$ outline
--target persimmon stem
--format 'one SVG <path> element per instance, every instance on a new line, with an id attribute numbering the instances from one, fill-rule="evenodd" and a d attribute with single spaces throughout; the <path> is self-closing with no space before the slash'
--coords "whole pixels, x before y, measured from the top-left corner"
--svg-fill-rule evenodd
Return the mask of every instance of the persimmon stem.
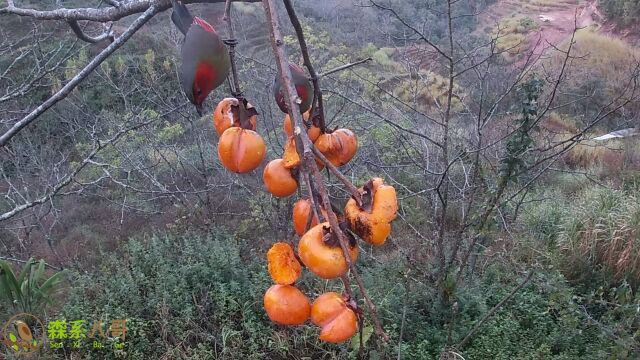
<path id="1" fill-rule="evenodd" d="M 356 281 L 359 289 L 369 310 L 376 334 L 385 341 L 389 340 L 380 323 L 375 306 L 369 297 L 361 278 L 349 253 L 348 242 L 345 235 L 339 227 L 337 218 L 332 209 L 328 193 L 317 166 L 313 152 L 313 145 L 306 131 L 302 131 L 303 127 L 303 120 L 299 108 L 299 104 L 295 101 L 298 97 L 294 86 L 287 56 L 284 48 L 284 44 L 277 15 L 277 11 L 274 0 L 262 0 L 263 5 L 270 28 L 271 41 L 278 69 L 284 88 L 288 108 L 291 109 L 290 115 L 293 122 L 294 134 L 297 143 L 302 144 L 302 171 L 308 173 L 315 185 L 325 210 L 332 230 L 337 236 L 348 266 Z M 298 27 L 300 27 L 294 12 L 292 18 L 296 20 Z M 292 9 L 291 4 L 285 0 L 285 4 Z"/>
<path id="2" fill-rule="evenodd" d="M 226 0 L 223 20 L 227 23 L 229 39 L 223 41 L 224 43 L 229 46 L 229 55 L 231 66 L 231 72 L 230 76 L 234 82 L 229 81 L 232 95 L 239 101 L 239 117 L 242 128 L 249 129 L 251 126 L 249 122 L 250 115 L 248 114 L 243 93 L 241 89 L 235 58 L 235 47 L 238 42 L 235 36 L 232 22 L 231 9 L 231 4 L 232 0 Z"/>
<path id="3" fill-rule="evenodd" d="M 231 14 L 231 0 L 226 0 L 225 5 L 224 20 L 227 23 L 229 39 L 224 41 L 229 47 L 229 54 L 231 66 L 233 82 L 232 94 L 241 101 L 242 95 L 241 88 L 239 82 L 235 60 L 235 45 L 237 44 L 237 40 L 235 38 Z"/>
<path id="4" fill-rule="evenodd" d="M 354 199 L 355 199 L 358 206 L 362 206 L 362 196 L 360 192 L 331 162 L 312 144 L 312 150 L 315 156 L 320 160 L 321 160 L 327 169 L 338 178 L 347 189 Z"/>

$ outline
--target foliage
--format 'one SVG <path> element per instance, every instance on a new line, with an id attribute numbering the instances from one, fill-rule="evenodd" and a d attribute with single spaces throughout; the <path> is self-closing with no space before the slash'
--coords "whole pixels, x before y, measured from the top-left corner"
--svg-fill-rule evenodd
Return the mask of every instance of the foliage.
<path id="1" fill-rule="evenodd" d="M 70 319 L 127 318 L 127 357 L 131 359 L 169 358 L 224 359 L 294 359 L 315 358 L 354 359 L 358 350 L 349 343 L 337 346 L 320 342 L 317 338 L 318 329 L 313 326 L 279 327 L 268 320 L 262 307 L 262 295 L 270 285 L 263 257 L 247 243 L 243 243 L 219 229 L 207 236 L 165 234 L 127 242 L 120 253 L 104 255 L 104 264 L 94 273 L 74 275 L 74 285 L 59 317 Z M 463 353 L 470 358 L 512 358 L 535 359 L 542 357 L 550 359 L 599 358 L 617 346 L 611 340 L 599 337 L 597 328 L 584 322 L 578 306 L 573 301 L 573 291 L 559 274 L 553 272 L 540 274 L 485 325 L 479 335 Z M 378 347 L 374 336 L 368 340 L 367 357 L 381 359 L 395 357 L 399 351 L 403 359 L 437 359 L 447 344 L 450 320 L 432 285 L 407 274 L 406 262 L 394 257 L 381 262 L 365 256 L 360 263 L 365 284 L 372 297 L 376 298 L 385 327 L 392 339 L 386 346 Z M 493 266 L 485 270 L 482 279 L 453 294 L 459 308 L 451 334 L 453 341 L 460 340 L 484 313 L 504 297 L 520 280 L 509 268 Z M 313 296 L 339 287 L 337 283 L 326 283 L 306 274 L 298 285 Z M 107 359 L 116 357 L 112 350 L 92 350 L 79 353 L 85 359 Z"/>
<path id="2" fill-rule="evenodd" d="M 616 21 L 624 25 L 629 25 L 635 21 L 637 21 L 638 15 L 640 15 L 640 3 L 634 0 L 600 0 L 600 5 L 606 15 Z"/>
<path id="3" fill-rule="evenodd" d="M 53 296 L 63 279 L 64 274 L 63 270 L 48 277 L 45 271 L 45 261 L 31 258 L 23 265 L 22 269 L 19 273 L 15 273 L 7 261 L 0 260 L 0 301 L 0 309 L 6 309 L 7 311 L 35 314 L 40 314 L 45 304 L 51 304 L 53 301 Z"/>

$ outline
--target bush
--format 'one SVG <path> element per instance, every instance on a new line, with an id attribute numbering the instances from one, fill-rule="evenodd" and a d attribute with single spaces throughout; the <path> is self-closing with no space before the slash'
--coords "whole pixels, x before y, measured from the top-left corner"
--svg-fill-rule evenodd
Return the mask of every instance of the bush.
<path id="1" fill-rule="evenodd" d="M 103 254 L 104 262 L 95 273 L 75 274 L 74 285 L 62 310 L 49 318 L 100 320 L 106 323 L 113 319 L 127 318 L 126 350 L 83 350 L 78 353 L 79 358 L 90 359 L 128 358 L 133 359 L 289 359 L 294 358 L 355 359 L 358 344 L 333 345 L 320 342 L 316 326 L 282 327 L 272 324 L 267 318 L 262 307 L 262 294 L 271 285 L 261 252 L 252 250 L 251 244 L 243 244 L 221 230 L 207 236 L 183 235 L 158 235 L 142 240 L 132 240 L 121 246 L 122 254 Z M 398 350 L 405 359 L 437 359 L 446 347 L 449 335 L 452 343 L 458 342 L 488 310 L 500 301 L 521 279 L 511 268 L 490 266 L 478 282 L 453 291 L 449 302 L 439 299 L 434 285 L 417 275 L 407 276 L 406 264 L 397 255 L 387 254 L 383 263 L 368 256 L 364 250 L 359 260 L 364 282 L 377 305 L 384 326 L 392 341 L 385 345 L 379 344 L 373 335 L 366 344 L 366 358 L 383 359 L 397 356 Z M 467 358 L 542 358 L 549 359 L 598 358 L 594 349 L 611 349 L 611 341 L 597 338 L 598 330 L 583 324 L 572 301 L 572 291 L 559 275 L 540 275 L 484 325 L 476 338 L 463 352 Z M 297 285 L 312 299 L 324 291 L 340 291 L 341 285 L 336 281 L 327 283 L 307 274 Z M 451 303 L 458 302 L 454 326 L 449 333 Z M 46 357 L 64 358 L 62 353 L 50 353 Z M 365 333 L 372 333 L 371 325 L 365 322 Z"/>

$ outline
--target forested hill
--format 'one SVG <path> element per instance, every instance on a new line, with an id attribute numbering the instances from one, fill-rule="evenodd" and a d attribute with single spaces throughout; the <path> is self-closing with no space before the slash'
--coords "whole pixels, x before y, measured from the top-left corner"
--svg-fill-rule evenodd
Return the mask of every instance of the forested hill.
<path id="1" fill-rule="evenodd" d="M 171 21 L 171 0 L 0 0 L 0 358 L 68 359 L 639 359 L 640 213 L 640 30 L 636 0 L 291 0 L 233 1 L 229 8 L 236 41 L 233 65 L 225 63 L 232 42 L 222 0 L 183 0 L 187 12 L 174 3 L 188 25 L 184 35 Z M 106 336 L 88 337 L 96 322 Z"/>

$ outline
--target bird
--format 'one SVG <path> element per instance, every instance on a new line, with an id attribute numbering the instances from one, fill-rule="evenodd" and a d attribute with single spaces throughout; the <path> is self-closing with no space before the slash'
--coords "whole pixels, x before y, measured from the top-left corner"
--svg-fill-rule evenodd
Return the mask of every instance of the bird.
<path id="1" fill-rule="evenodd" d="M 640 135 L 640 129 L 636 128 L 626 128 L 628 129 L 617 130 L 601 136 L 593 138 L 592 140 L 601 141 L 602 141 L 615 138 L 625 138 L 633 136 Z"/>
<path id="2" fill-rule="evenodd" d="M 301 100 L 300 107 L 301 114 L 305 112 L 311 107 L 314 95 L 314 88 L 302 67 L 296 64 L 289 63 L 289 67 L 298 96 Z M 273 89 L 276 102 L 281 111 L 288 114 L 288 107 L 286 103 L 284 90 L 282 87 L 281 77 L 277 75 L 274 81 Z"/>
<path id="3" fill-rule="evenodd" d="M 170 18 L 180 32 L 184 33 L 184 39 L 181 46 L 181 55 L 180 82 L 183 90 L 190 102 L 194 104 L 199 115 L 203 115 L 203 103 L 209 94 L 223 83 L 228 76 L 231 65 L 230 58 L 226 46 L 212 25 L 201 18 L 192 15 L 184 4 L 177 0 L 171 0 L 173 10 Z"/>

